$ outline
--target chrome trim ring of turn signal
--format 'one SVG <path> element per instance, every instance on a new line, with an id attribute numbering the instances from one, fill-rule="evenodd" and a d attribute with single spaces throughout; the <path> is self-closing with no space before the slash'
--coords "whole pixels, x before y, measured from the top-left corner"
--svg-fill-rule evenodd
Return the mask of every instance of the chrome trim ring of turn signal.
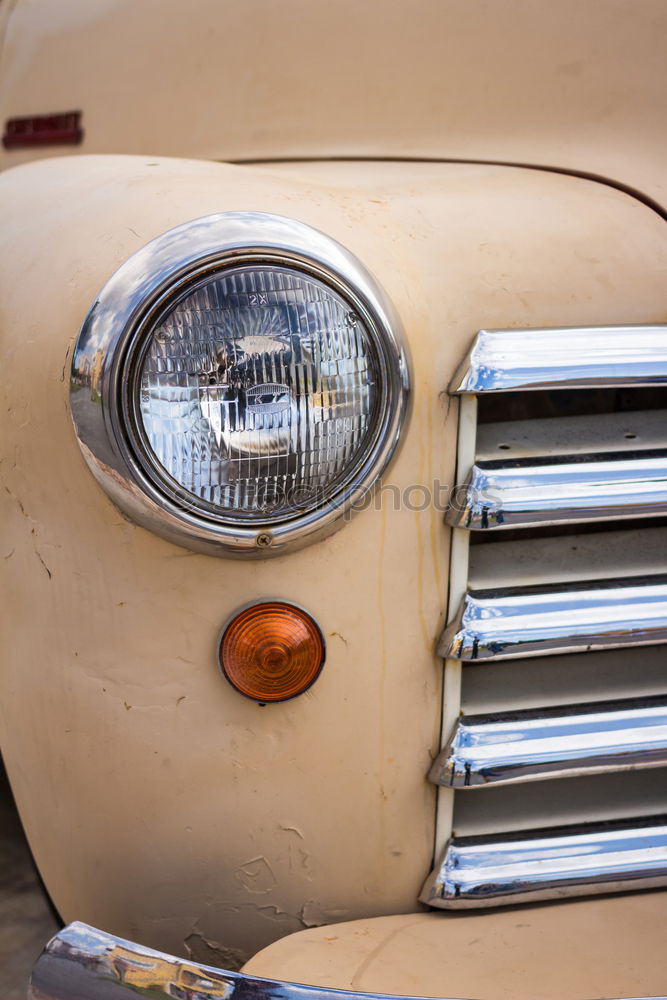
<path id="1" fill-rule="evenodd" d="M 74 351 L 71 378 L 70 407 L 81 449 L 90 469 L 113 501 L 132 519 L 173 542 L 208 554 L 265 557 L 303 546 L 331 532 L 379 478 L 397 448 L 408 409 L 409 389 L 408 358 L 400 323 L 386 295 L 365 267 L 340 244 L 310 227 L 290 219 L 260 213 L 233 212 L 193 220 L 158 237 L 125 262 L 104 287 L 85 320 Z M 361 323 L 372 349 L 378 384 L 370 430 L 354 460 L 328 492 L 307 503 L 293 501 L 282 518 L 245 520 L 196 498 L 165 472 L 151 454 L 138 418 L 139 376 L 149 340 L 164 319 L 193 288 L 234 268 L 287 270 L 329 290 L 349 311 L 350 322 Z M 243 387 L 248 413 L 284 406 L 279 394 L 287 387 L 262 377 L 260 389 L 278 394 L 274 403 L 257 400 L 253 383 Z"/>

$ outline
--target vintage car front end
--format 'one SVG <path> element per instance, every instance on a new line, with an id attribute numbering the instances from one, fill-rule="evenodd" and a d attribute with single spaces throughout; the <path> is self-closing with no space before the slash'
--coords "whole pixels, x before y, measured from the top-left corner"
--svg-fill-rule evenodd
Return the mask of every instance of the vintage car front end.
<path id="1" fill-rule="evenodd" d="M 260 129 L 254 156 L 195 148 L 202 134 L 193 111 L 192 154 L 113 132 L 114 156 L 93 129 L 78 154 L 26 163 L 10 148 L 0 180 L 1 333 L 3 357 L 1 443 L 4 599 L 2 751 L 33 854 L 66 926 L 37 961 L 30 991 L 35 1000 L 120 997 L 325 996 L 327 991 L 477 998 L 590 998 L 665 994 L 667 977 L 661 947 L 667 888 L 667 518 L 667 231 L 656 170 L 610 180 L 571 164 L 572 146 L 551 136 L 534 156 L 476 156 L 474 143 L 442 150 L 416 114 L 414 159 L 393 159 L 390 129 L 373 159 L 358 136 L 310 159 L 286 124 L 270 156 Z M 8 117 L 35 111 L 17 60 L 1 91 Z M 123 125 L 95 87 L 90 106 Z M 636 45 L 648 61 L 656 56 L 648 27 Z M 550 33 L 532 39 L 547 53 Z"/>

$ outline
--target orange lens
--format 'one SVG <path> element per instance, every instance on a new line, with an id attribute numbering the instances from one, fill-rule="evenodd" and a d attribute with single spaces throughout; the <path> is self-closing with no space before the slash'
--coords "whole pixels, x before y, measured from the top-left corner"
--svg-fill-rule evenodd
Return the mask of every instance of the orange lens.
<path id="1" fill-rule="evenodd" d="M 318 626 L 308 614 L 292 605 L 280 601 L 255 605 L 241 612 L 233 618 L 223 634 L 220 650 L 220 662 L 227 679 L 242 694 L 261 703 L 283 701 L 301 694 L 316 680 L 324 664 L 325 654 L 324 640 Z"/>

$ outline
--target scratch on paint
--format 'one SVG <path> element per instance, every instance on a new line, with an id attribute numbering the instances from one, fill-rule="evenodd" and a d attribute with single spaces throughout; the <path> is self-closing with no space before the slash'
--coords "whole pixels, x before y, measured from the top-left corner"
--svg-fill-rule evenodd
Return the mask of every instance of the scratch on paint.
<path id="1" fill-rule="evenodd" d="M 331 637 L 336 637 L 340 639 L 344 644 L 346 646 L 348 646 L 348 642 L 347 639 L 338 632 L 337 631 L 333 631 L 329 633 L 330 638 Z"/>
<path id="2" fill-rule="evenodd" d="M 47 574 L 49 579 L 52 579 L 52 573 L 47 565 L 44 560 L 37 548 L 35 546 L 34 550 L 35 554 L 42 565 L 44 569 Z"/>

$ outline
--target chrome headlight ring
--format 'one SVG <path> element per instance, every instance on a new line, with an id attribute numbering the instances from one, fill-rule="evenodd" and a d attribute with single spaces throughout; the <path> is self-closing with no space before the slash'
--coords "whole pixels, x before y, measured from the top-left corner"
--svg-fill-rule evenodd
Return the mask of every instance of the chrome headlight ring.
<path id="1" fill-rule="evenodd" d="M 132 520 L 175 543 L 210 554 L 247 557 L 280 554 L 328 535 L 380 477 L 397 448 L 409 404 L 409 366 L 401 325 L 386 295 L 359 261 L 337 242 L 305 224 L 275 215 L 237 211 L 197 219 L 162 234 L 127 260 L 105 285 L 86 318 L 74 350 L 71 379 L 70 406 L 78 441 L 89 467 L 108 495 Z M 200 282 L 245 267 L 286 269 L 326 288 L 360 318 L 375 353 L 379 385 L 373 431 L 352 467 L 330 494 L 267 519 L 231 516 L 200 501 L 168 475 L 147 446 L 137 405 L 138 372 L 148 341 L 170 310 Z"/>

